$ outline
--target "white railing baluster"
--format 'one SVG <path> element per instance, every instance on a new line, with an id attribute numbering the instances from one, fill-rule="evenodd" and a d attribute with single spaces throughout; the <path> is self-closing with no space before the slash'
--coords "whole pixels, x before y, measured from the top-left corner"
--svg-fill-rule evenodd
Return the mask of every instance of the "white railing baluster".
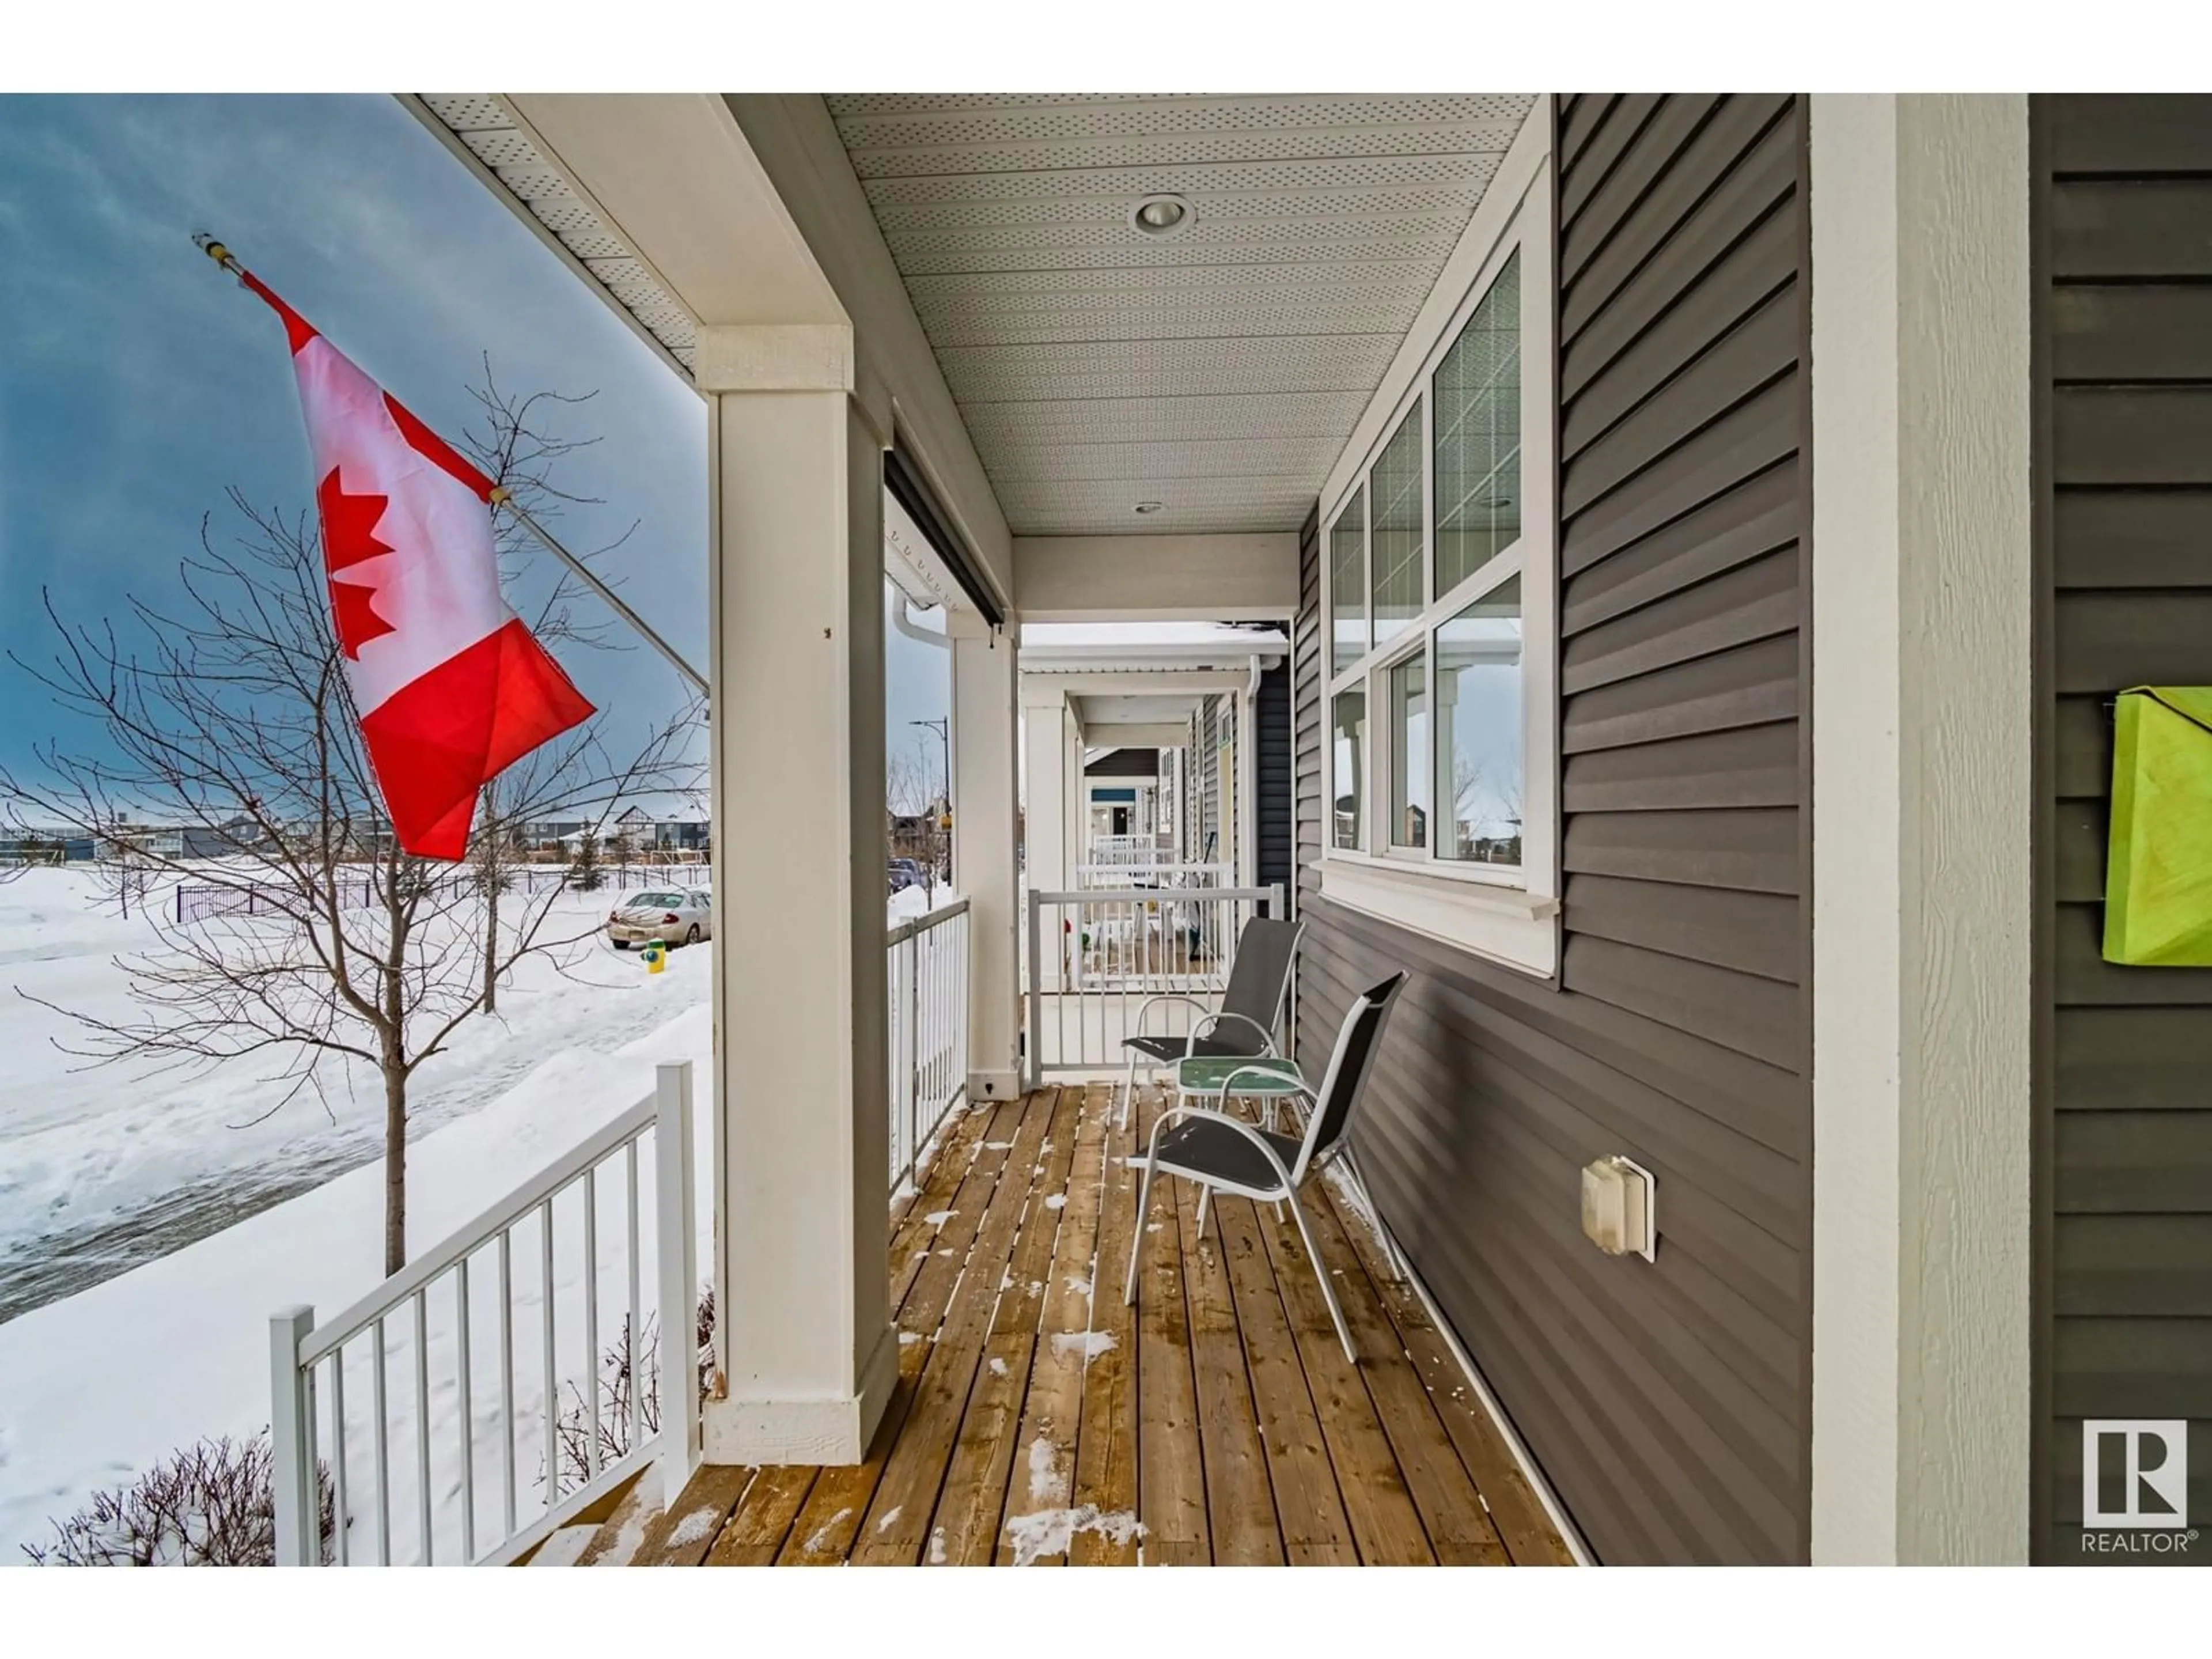
<path id="1" fill-rule="evenodd" d="M 372 1346 L 374 1370 L 374 1398 L 375 1420 L 374 1441 L 376 1475 L 379 1565 L 392 1565 L 390 1528 L 391 1514 L 390 1474 L 388 1454 L 386 1352 L 385 1323 L 380 1315 L 374 1323 Z"/>
<path id="2" fill-rule="evenodd" d="M 628 1311 L 626 1328 L 629 1369 L 629 1435 L 627 1449 L 634 1455 L 643 1448 L 643 1334 L 641 1325 L 640 1207 L 639 1163 L 636 1140 L 633 1139 L 624 1146 L 627 1193 Z"/>
<path id="3" fill-rule="evenodd" d="M 549 1195 L 539 1206 L 541 1240 L 542 1332 L 544 1419 L 544 1449 L 546 1506 L 550 1511 L 559 1501 L 558 1413 L 555 1318 L 553 1222 L 552 1201 Z"/>
<path id="4" fill-rule="evenodd" d="M 424 1291 L 417 1289 L 413 1297 L 413 1336 L 415 1360 L 419 1533 L 423 1565 L 434 1564 L 431 1503 L 429 1407 L 427 1310 Z"/>
<path id="5" fill-rule="evenodd" d="M 504 1492 L 503 1524 L 506 1535 L 513 1536 L 516 1529 L 518 1437 L 515 1407 L 511 1245 L 512 1226 L 502 1228 L 498 1235 L 500 1346 L 501 1364 L 501 1422 L 502 1426 L 501 1448 Z"/>
<path id="6" fill-rule="evenodd" d="M 463 1560 L 472 1563 L 476 1557 L 474 1453 L 470 1280 L 472 1256 L 463 1255 L 456 1275 L 456 1309 L 459 1339 L 458 1359 L 463 1548 Z"/>
<path id="7" fill-rule="evenodd" d="M 330 1356 L 332 1373 L 332 1395 L 333 1455 L 331 1459 L 336 1560 L 338 1565 L 349 1565 L 346 1463 L 347 1460 L 344 1388 L 344 1351 L 343 1345 Z"/>
<path id="8" fill-rule="evenodd" d="M 587 1168 L 583 1177 L 585 1252 L 585 1291 L 584 1297 L 585 1346 L 588 1412 L 586 1452 L 586 1480 L 596 1480 L 600 1474 L 601 1455 L 599 1444 L 600 1393 L 598 1328 L 598 1273 L 596 1170 Z"/>

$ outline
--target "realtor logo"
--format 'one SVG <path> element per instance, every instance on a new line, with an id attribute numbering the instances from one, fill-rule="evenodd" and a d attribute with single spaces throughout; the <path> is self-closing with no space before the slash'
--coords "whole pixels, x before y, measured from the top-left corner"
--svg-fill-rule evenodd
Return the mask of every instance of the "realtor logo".
<path id="1" fill-rule="evenodd" d="M 2083 1425 L 2082 1476 L 2085 1528 L 2183 1528 L 2186 1527 L 2188 1425 L 2185 1420 L 2087 1420 Z"/>

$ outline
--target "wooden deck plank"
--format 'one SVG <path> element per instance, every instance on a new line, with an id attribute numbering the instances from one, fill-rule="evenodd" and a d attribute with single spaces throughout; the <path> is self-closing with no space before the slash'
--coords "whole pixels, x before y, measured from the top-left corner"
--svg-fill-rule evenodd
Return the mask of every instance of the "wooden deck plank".
<path id="1" fill-rule="evenodd" d="M 1138 1273 L 1137 1342 L 1138 1404 L 1138 1514 L 1145 1528 L 1143 1559 L 1164 1565 L 1207 1565 L 1212 1560 L 1207 1521 L 1204 1467 L 1190 1342 L 1190 1322 L 1185 1296 L 1179 1204 L 1186 1182 L 1164 1177 L 1152 1182 L 1150 1207 L 1139 1221 L 1146 1231 Z"/>
<path id="2" fill-rule="evenodd" d="M 1137 1343 L 1135 1319 L 1123 1296 L 1127 1256 L 1136 1220 L 1137 1174 L 1124 1161 L 1146 1119 L 1138 1115 L 1127 1129 L 1114 1127 L 1118 1102 L 1109 1087 L 1101 1117 L 1101 1155 L 1078 1164 L 1078 1175 L 1097 1185 L 1099 1215 L 1093 1269 L 1092 1332 L 1103 1340 L 1084 1370 L 1073 1499 L 1075 1505 L 1109 1517 L 1133 1517 L 1138 1507 Z M 1139 1559 L 1139 1541 L 1132 1533 L 1098 1528 L 1075 1534 L 1066 1559 L 1079 1565 L 1134 1565 Z M 1146 1091 L 1147 1111 L 1157 1112 L 1158 1091 Z"/>
<path id="3" fill-rule="evenodd" d="M 1255 1206 L 1255 1223 L 1267 1251 L 1304 1374 L 1363 1564 L 1398 1565 L 1432 1564 L 1436 1558 L 1364 1382 L 1344 1353 L 1292 1218 L 1275 1219 L 1270 1206 Z"/>
<path id="4" fill-rule="evenodd" d="M 1212 1557 L 1218 1565 L 1283 1565 L 1286 1559 L 1265 1449 L 1259 1430 L 1243 1338 L 1230 1286 L 1217 1219 L 1209 1206 L 1204 1232 L 1199 1228 L 1199 1189 L 1179 1182 L 1182 1255 Z"/>
<path id="5" fill-rule="evenodd" d="M 1020 1115 L 1021 1102 L 1007 1102 L 971 1115 L 973 1123 L 958 1126 L 969 1133 L 948 1140 L 922 1190 L 940 1200 L 939 1208 L 914 1217 L 920 1235 L 910 1234 L 905 1256 L 912 1269 L 903 1300 L 893 1304 L 901 1331 L 899 1381 L 866 1459 L 861 1464 L 823 1468 L 792 1528 L 779 1561 L 783 1565 L 842 1564 L 851 1553 L 891 1455 L 913 1409 L 933 1339 L 1012 1145 L 992 1146 L 994 1131 L 1012 1131 Z M 961 1146 L 969 1151 L 965 1168 L 957 1163 Z M 911 1247 L 916 1236 L 927 1242 L 923 1250 Z"/>
<path id="6" fill-rule="evenodd" d="M 1486 1405 L 1467 1377 L 1455 1354 L 1413 1291 L 1394 1276 L 1377 1239 L 1364 1226 L 1346 1226 L 1370 1288 L 1395 1326 L 1398 1337 L 1476 1488 L 1511 1562 L 1524 1565 L 1571 1565 L 1574 1559 Z"/>
<path id="7" fill-rule="evenodd" d="M 1031 1096 L 1006 1152 L 985 1150 L 961 1191 L 961 1202 L 973 1207 L 980 1224 L 964 1260 L 952 1265 L 936 1256 L 922 1269 L 921 1282 L 927 1285 L 940 1267 L 957 1265 L 958 1274 L 923 1366 L 913 1407 L 884 1467 L 850 1558 L 857 1564 L 915 1562 L 940 1554 L 931 1525 L 975 1380 L 982 1365 L 981 1350 L 1034 1179 L 1031 1174 L 1050 1119 L 1050 1100 Z"/>
<path id="8" fill-rule="evenodd" d="M 1100 1195 L 1096 1173 L 1103 1155 L 1106 1111 L 1099 1089 L 1063 1088 L 1052 1138 L 1054 1150 L 1042 1192 L 1063 1200 L 1049 1255 L 1041 1263 L 1026 1255 L 1013 1274 L 1024 1297 L 1032 1281 L 1040 1287 L 1036 1298 L 1002 1305 L 1002 1315 L 1016 1306 L 1028 1312 L 1027 1384 L 1003 1508 L 1005 1521 L 1069 1507 L 1079 1437 L 1086 1346 L 1055 1339 L 1091 1330 L 1094 1310 L 1095 1256 Z M 1002 1524 L 996 1534 L 994 1559 L 1012 1565 L 1018 1556 L 1015 1544 Z M 1029 1565 L 1060 1565 L 1066 1559 L 1064 1552 L 1031 1556 Z"/>
<path id="9" fill-rule="evenodd" d="M 1364 1221 L 1341 1206 L 1332 1182 L 1323 1178 L 1309 1182 L 1304 1194 L 1309 1218 L 1363 1360 L 1358 1370 L 1432 1549 L 1442 1565 L 1510 1565 L 1510 1559 L 1448 1434 L 1392 1323 L 1382 1311 L 1349 1236 L 1367 1231 Z"/>
<path id="10" fill-rule="evenodd" d="M 777 1559 L 819 1471 L 805 1466 L 772 1466 L 761 1468 L 707 1554 L 706 1565 L 768 1565 Z"/>
<path id="11" fill-rule="evenodd" d="M 1020 1490 L 1020 1423 L 1028 1392 L 1047 1280 L 1065 1224 L 1067 1188 L 1075 1155 L 1082 1091 L 1067 1086 L 1039 1099 L 1051 1103 L 1044 1139 L 1030 1170 L 1021 1220 L 1010 1259 L 1001 1275 L 984 1347 L 984 1362 L 975 1376 L 931 1529 L 930 1559 L 953 1565 L 990 1565 L 996 1553 L 1010 1492 Z M 1012 1166 L 1004 1180 L 1012 1182 L 1021 1173 Z"/>
<path id="12" fill-rule="evenodd" d="M 676 1501 L 648 1522 L 646 1539 L 635 1559 L 637 1565 L 691 1566 L 701 1565 L 757 1471 L 749 1467 L 710 1465 L 697 1469 Z"/>
<path id="13" fill-rule="evenodd" d="M 934 1156 L 922 1172 L 922 1180 L 910 1193 L 893 1197 L 889 1212 L 890 1231 L 894 1242 L 911 1218 L 939 1206 L 922 1201 L 933 1193 L 947 1194 L 956 1188 L 988 1131 L 1000 1102 L 964 1102 L 952 1109 Z M 891 1259 L 899 1259 L 895 1248 Z"/>
<path id="14" fill-rule="evenodd" d="M 1291 1565 L 1356 1565 L 1358 1558 L 1337 1480 L 1250 1200 L 1235 1197 L 1216 1200 L 1219 1241 L 1224 1254 L 1285 1552 Z"/>

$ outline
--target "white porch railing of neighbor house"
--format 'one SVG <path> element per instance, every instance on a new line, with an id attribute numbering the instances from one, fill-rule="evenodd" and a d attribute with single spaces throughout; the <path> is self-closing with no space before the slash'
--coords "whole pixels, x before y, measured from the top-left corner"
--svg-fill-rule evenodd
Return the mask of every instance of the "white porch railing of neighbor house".
<path id="1" fill-rule="evenodd" d="M 284 1309 L 270 1319 L 276 1547 L 279 1565 L 509 1563 L 654 1460 L 671 1498 L 696 1466 L 699 1445 L 690 1066 L 659 1066 L 654 1091 L 351 1307 L 319 1323 L 311 1307 Z M 325 1493 L 335 1518 L 329 1535 L 320 1535 Z M 638 1385 L 658 1376 L 657 1400 Z"/>
<path id="2" fill-rule="evenodd" d="M 1032 1088 L 1048 1073 L 1117 1073 L 1124 1061 L 1123 1037 L 1139 1033 L 1138 1020 L 1148 997 L 1174 993 L 1212 1006 L 1224 989 L 1243 924 L 1254 917 L 1284 915 L 1283 887 L 1165 889 L 1133 886 L 1029 892 L 1026 898 L 1024 1050 Z M 1144 1030 L 1183 1036 L 1197 1017 L 1186 1003 L 1156 1007 Z"/>
<path id="3" fill-rule="evenodd" d="M 1071 873 L 1076 888 L 1084 890 L 1139 887 L 1148 889 L 1216 889 L 1234 885 L 1235 869 L 1233 865 L 1162 861 L 1152 865 L 1130 866 L 1094 863 L 1076 866 Z"/>
<path id="4" fill-rule="evenodd" d="M 890 929 L 887 935 L 889 1007 L 890 1186 L 896 1194 L 915 1179 L 916 1164 L 942 1122 L 965 1093 L 968 1061 L 969 903 L 963 897 Z"/>
<path id="5" fill-rule="evenodd" d="M 1091 865 L 1117 867 L 1145 867 L 1175 860 L 1174 848 L 1162 845 L 1154 835 L 1121 836 L 1093 835 L 1088 840 L 1087 856 Z"/>

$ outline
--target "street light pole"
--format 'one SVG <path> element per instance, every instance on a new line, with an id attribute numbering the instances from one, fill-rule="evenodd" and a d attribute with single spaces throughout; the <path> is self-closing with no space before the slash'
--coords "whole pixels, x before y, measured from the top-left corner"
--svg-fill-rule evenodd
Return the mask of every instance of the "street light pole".
<path id="1" fill-rule="evenodd" d="M 940 737 L 943 751 L 942 786 L 939 796 L 948 814 L 951 811 L 950 793 L 949 717 L 933 720 L 908 720 L 908 726 L 930 728 L 937 732 Z M 945 859 L 948 883 L 951 879 L 951 849 L 948 842 Z"/>

